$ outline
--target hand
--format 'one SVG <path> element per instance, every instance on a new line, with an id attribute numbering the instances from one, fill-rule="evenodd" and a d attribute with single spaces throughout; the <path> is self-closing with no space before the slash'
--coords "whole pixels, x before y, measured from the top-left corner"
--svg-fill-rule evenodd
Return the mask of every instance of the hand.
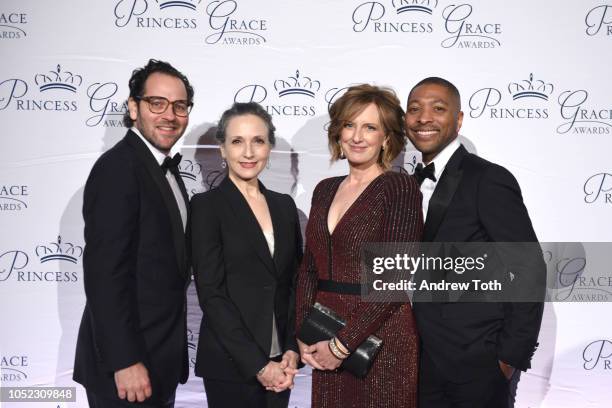
<path id="1" fill-rule="evenodd" d="M 500 360 L 498 360 L 500 369 L 507 380 L 511 379 L 516 369 L 510 365 Z"/>
<path id="2" fill-rule="evenodd" d="M 316 369 L 323 370 L 324 368 L 314 359 L 312 354 L 315 349 L 307 345 L 299 340 L 297 340 L 301 358 L 302 363 L 306 364 Z"/>
<path id="3" fill-rule="evenodd" d="M 152 395 L 152 389 L 147 370 L 143 363 L 140 362 L 126 368 L 118 370 L 114 374 L 115 383 L 117 388 L 118 396 L 121 399 L 126 399 L 130 402 L 143 402 L 144 400 Z"/>
<path id="4" fill-rule="evenodd" d="M 295 376 L 298 371 L 297 365 L 298 365 L 299 354 L 292 350 L 287 350 L 283 355 L 282 359 L 280 363 L 281 367 L 285 372 L 285 374 Z"/>
<path id="5" fill-rule="evenodd" d="M 286 376 L 286 381 L 274 387 L 265 388 L 276 392 L 281 392 L 288 388 L 293 390 L 294 384 L 294 377 L 298 372 L 297 365 L 299 356 L 295 351 L 289 350 L 284 353 L 281 361 L 280 366 L 283 370 Z"/>
<path id="6" fill-rule="evenodd" d="M 267 390 L 271 390 L 277 392 L 281 392 L 288 388 L 293 383 L 293 377 L 289 378 L 285 373 L 284 369 L 281 367 L 281 363 L 270 361 L 264 368 L 263 372 L 256 377 L 258 380 Z"/>
<path id="7" fill-rule="evenodd" d="M 329 348 L 329 340 L 326 340 L 315 343 L 314 345 L 309 346 L 308 350 L 312 353 L 313 358 L 323 370 L 334 370 L 340 366 L 342 362 L 342 360 L 333 355 Z"/>

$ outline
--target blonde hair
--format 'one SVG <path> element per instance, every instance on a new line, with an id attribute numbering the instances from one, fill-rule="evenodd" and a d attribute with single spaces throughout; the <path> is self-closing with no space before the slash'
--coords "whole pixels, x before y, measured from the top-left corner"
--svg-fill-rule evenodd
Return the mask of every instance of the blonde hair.
<path id="1" fill-rule="evenodd" d="M 367 84 L 363 84 L 350 87 L 339 99 L 333 103 L 329 109 L 330 124 L 328 128 L 328 141 L 331 154 L 331 161 L 336 161 L 341 158 L 340 135 L 345 124 L 356 117 L 370 104 L 374 104 L 378 111 L 386 142 L 385 147 L 381 152 L 377 161 L 382 168 L 387 170 L 391 167 L 391 163 L 404 148 L 406 144 L 404 114 L 398 98 L 392 89 L 379 87 Z"/>

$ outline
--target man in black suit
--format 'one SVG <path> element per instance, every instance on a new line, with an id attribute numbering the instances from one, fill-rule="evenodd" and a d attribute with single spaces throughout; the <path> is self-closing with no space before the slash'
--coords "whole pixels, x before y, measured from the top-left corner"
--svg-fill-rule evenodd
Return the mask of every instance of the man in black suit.
<path id="1" fill-rule="evenodd" d="M 190 280 L 185 235 L 188 213 L 188 197 L 177 167 L 181 155 L 169 157 L 170 150 L 186 130 L 193 97 L 193 90 L 186 77 L 168 63 L 150 60 L 146 66 L 134 71 L 129 82 L 130 91 L 124 123 L 130 129 L 122 140 L 100 157 L 94 165 L 85 186 L 83 213 L 85 224 L 84 283 L 87 299 L 78 336 L 73 379 L 86 387 L 90 407 L 173 407 L 177 384 L 186 382 L 188 374 L 186 327 L 186 290 Z"/>
<path id="2" fill-rule="evenodd" d="M 418 166 L 415 175 L 421 186 L 425 224 L 423 242 L 538 242 L 525 207 L 517 181 L 506 169 L 467 152 L 457 139 L 463 118 L 458 90 L 452 83 L 441 78 L 431 77 L 419 82 L 410 92 L 406 114 L 407 137 L 421 153 L 426 167 Z M 419 391 L 419 406 L 426 408 L 498 408 L 510 406 L 510 383 L 516 371 L 529 369 L 532 355 L 536 347 L 543 309 L 541 302 L 485 303 L 450 302 L 446 298 L 437 302 L 415 302 L 414 309 L 422 345 Z M 539 276 L 545 274 L 541 259 L 529 273 Z"/>

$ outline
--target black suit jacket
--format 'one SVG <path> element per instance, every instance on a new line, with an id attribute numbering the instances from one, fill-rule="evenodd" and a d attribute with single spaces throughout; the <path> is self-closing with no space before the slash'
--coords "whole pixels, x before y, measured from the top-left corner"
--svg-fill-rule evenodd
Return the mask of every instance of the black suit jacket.
<path id="1" fill-rule="evenodd" d="M 153 400 L 166 398 L 174 392 L 178 383 L 187 381 L 188 372 L 186 329 L 186 289 L 189 282 L 188 257 L 184 230 L 176 200 L 161 168 L 143 141 L 130 130 L 124 139 L 102 155 L 93 166 L 85 187 L 83 213 L 85 224 L 84 281 L 87 300 L 78 336 L 73 379 L 91 391 L 112 397 L 117 395 L 113 372 L 142 361 L 147 368 L 152 382 Z M 186 204 L 189 199 L 182 181 L 178 180 Z"/>
<path id="2" fill-rule="evenodd" d="M 205 378 L 241 382 L 254 380 L 257 372 L 269 362 L 272 328 L 272 314 L 274 310 L 282 351 L 298 349 L 294 335 L 295 327 L 295 275 L 302 251 L 301 234 L 296 206 L 291 196 L 267 190 L 260 182 L 259 187 L 266 199 L 273 225 L 275 246 L 273 258 L 270 253 L 266 240 L 258 223 L 246 200 L 231 180 L 227 176 L 217 188 L 194 196 L 191 203 L 191 222 L 194 274 L 203 315 L 200 331 L 195 373 Z"/>
<path id="3" fill-rule="evenodd" d="M 530 367 L 530 360 L 536 347 L 543 309 L 543 303 L 472 303 L 450 302 L 424 303 L 416 302 L 413 307 L 424 350 L 450 380 L 459 382 L 473 377 L 494 367 L 499 359 L 523 371 Z M 461 145 L 451 157 L 435 189 L 430 202 L 424 230 L 423 240 L 433 242 L 538 242 L 525 206 L 517 181 L 506 169 L 467 152 Z M 540 261 L 530 273 L 544 277 L 546 272 L 540 256 Z"/>

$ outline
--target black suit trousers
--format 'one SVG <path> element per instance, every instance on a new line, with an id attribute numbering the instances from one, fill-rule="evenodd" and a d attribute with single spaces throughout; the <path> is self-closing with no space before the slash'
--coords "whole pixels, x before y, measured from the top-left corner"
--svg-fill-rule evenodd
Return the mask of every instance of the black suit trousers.
<path id="1" fill-rule="evenodd" d="M 419 408 L 510 408 L 510 381 L 505 378 L 500 368 L 494 366 L 481 371 L 477 375 L 462 383 L 456 383 L 448 379 L 444 372 L 438 368 L 424 349 L 421 355 L 419 378 Z"/>

